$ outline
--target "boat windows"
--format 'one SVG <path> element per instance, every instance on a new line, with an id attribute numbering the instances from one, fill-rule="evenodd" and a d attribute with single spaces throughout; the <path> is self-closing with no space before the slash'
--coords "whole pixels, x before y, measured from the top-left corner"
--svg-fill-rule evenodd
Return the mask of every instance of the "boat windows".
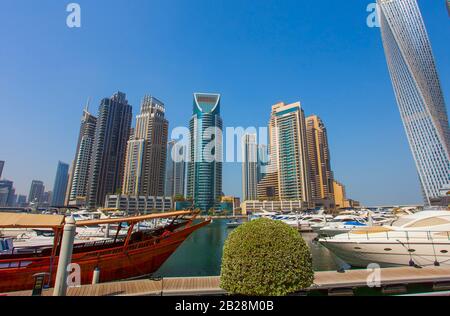
<path id="1" fill-rule="evenodd" d="M 353 249 L 358 250 L 362 250 L 362 248 L 360 247 L 356 247 Z"/>
<path id="2" fill-rule="evenodd" d="M 449 252 L 446 250 L 441 250 L 440 252 L 443 254 L 447 254 Z"/>
<path id="3" fill-rule="evenodd" d="M 390 248 L 385 248 L 384 250 L 388 252 L 393 250 Z"/>
<path id="4" fill-rule="evenodd" d="M 413 253 L 417 251 L 414 249 L 409 249 L 408 252 Z"/>

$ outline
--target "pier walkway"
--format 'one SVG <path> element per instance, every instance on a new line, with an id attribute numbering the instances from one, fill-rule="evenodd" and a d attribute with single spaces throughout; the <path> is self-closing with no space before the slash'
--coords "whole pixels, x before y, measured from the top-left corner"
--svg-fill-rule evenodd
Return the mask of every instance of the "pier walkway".
<path id="1" fill-rule="evenodd" d="M 68 291 L 68 296 L 164 296 L 183 295 L 187 296 L 210 295 L 224 295 L 227 293 L 219 287 L 219 277 L 192 277 L 188 278 L 166 278 L 159 280 L 149 280 L 149 279 L 130 281 L 124 281 L 82 286 L 78 288 L 70 288 Z M 380 282 L 382 287 L 398 285 L 419 284 L 433 284 L 437 290 L 450 289 L 450 267 L 429 267 L 418 269 L 419 268 L 402 267 L 400 268 L 391 268 L 381 269 L 380 275 Z M 330 290 L 348 289 L 362 287 L 366 287 L 368 278 L 373 282 L 373 276 L 376 276 L 376 272 L 365 270 L 352 270 L 342 273 L 333 271 L 323 272 L 316 272 L 314 285 L 309 290 Z M 31 296 L 31 290 L 20 292 L 10 293 L 6 296 Z M 53 289 L 43 291 L 43 296 L 48 296 L 52 295 Z"/>

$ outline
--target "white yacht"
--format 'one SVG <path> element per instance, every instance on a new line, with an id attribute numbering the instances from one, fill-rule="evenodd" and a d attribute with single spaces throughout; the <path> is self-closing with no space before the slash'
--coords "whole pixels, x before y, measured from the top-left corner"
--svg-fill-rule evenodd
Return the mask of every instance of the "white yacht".
<path id="1" fill-rule="evenodd" d="M 403 266 L 408 265 L 415 266 L 450 265 L 450 210 L 431 210 L 403 216 L 388 226 L 377 226 L 355 229 L 347 233 L 319 239 L 320 243 L 330 250 L 338 257 L 354 267 L 365 267 L 374 262 L 382 267 Z"/>
<path id="2" fill-rule="evenodd" d="M 317 233 L 322 236 L 333 236 L 351 231 L 353 229 L 364 226 L 367 226 L 367 223 L 362 217 L 354 215 L 340 215 L 325 223 L 317 224 L 312 226 L 313 231 Z"/>

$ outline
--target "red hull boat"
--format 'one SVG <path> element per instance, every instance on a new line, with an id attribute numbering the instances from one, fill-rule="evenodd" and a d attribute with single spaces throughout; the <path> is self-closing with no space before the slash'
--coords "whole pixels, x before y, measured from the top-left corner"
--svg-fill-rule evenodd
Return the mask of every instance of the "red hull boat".
<path id="1" fill-rule="evenodd" d="M 127 237 L 121 241 L 117 238 L 93 242 L 89 242 L 75 245 L 73 250 L 72 263 L 79 265 L 80 269 L 81 284 L 88 284 L 92 282 L 94 270 L 100 269 L 100 282 L 105 282 L 135 278 L 152 274 L 157 271 L 160 267 L 183 242 L 191 234 L 198 229 L 209 224 L 211 220 L 206 220 L 196 224 L 192 224 L 198 212 L 183 211 L 163 214 L 157 214 L 144 216 L 80 222 L 76 226 L 88 226 L 120 223 L 118 230 L 120 230 L 122 223 L 128 223 L 129 227 Z M 41 273 L 48 273 L 49 277 L 47 284 L 54 286 L 59 256 L 59 242 L 62 236 L 64 217 L 61 217 L 61 225 L 39 225 L 33 224 L 22 225 L 18 224 L 12 225 L 2 224 L 0 219 L 0 227 L 19 228 L 29 227 L 32 225 L 36 228 L 53 228 L 55 232 L 54 245 L 46 248 L 37 249 L 33 255 L 23 254 L 0 255 L 0 293 L 12 292 L 23 290 L 32 290 L 34 283 L 34 275 Z M 139 222 L 160 218 L 173 218 L 174 220 L 167 226 L 147 231 L 141 231 L 133 232 L 134 225 Z M 22 215 L 28 222 L 33 221 L 29 216 L 35 217 L 40 215 Z M 186 215 L 191 217 L 185 220 Z"/>

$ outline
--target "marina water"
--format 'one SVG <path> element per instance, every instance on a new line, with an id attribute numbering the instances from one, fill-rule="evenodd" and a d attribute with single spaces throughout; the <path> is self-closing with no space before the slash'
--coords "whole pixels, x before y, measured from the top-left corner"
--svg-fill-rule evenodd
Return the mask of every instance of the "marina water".
<path id="1" fill-rule="evenodd" d="M 220 270 L 223 247 L 228 235 L 233 230 L 227 227 L 227 220 L 219 219 L 215 219 L 211 224 L 197 231 L 188 238 L 154 275 L 156 277 L 186 277 L 209 276 L 216 276 L 220 275 Z M 313 258 L 314 271 L 324 271 L 337 270 L 342 264 L 334 255 L 325 248 L 313 240 L 317 235 L 313 233 L 303 233 L 302 235 L 310 248 Z"/>

